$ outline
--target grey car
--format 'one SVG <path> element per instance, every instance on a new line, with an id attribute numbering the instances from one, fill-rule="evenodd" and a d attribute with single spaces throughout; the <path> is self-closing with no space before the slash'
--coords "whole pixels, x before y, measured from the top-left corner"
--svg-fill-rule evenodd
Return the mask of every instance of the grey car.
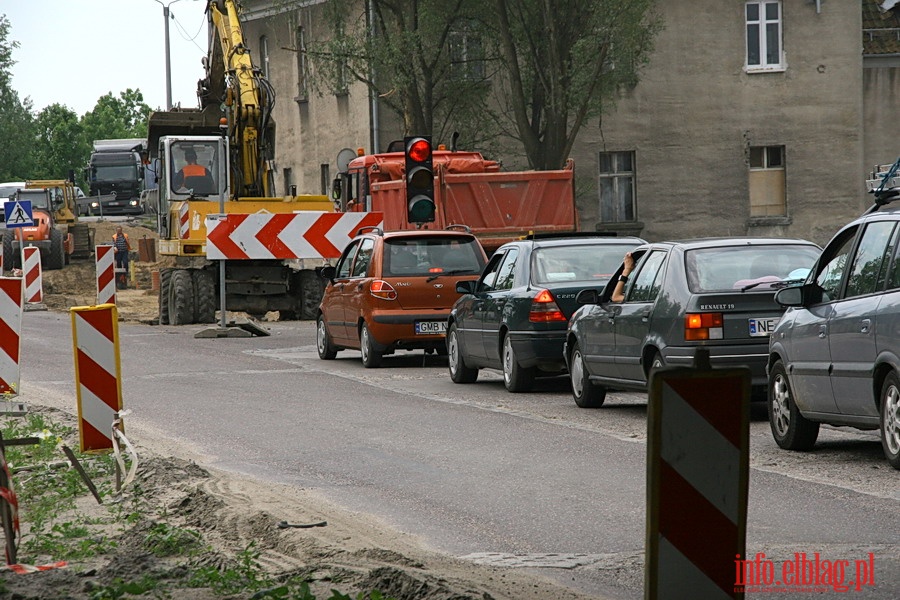
<path id="1" fill-rule="evenodd" d="M 762 400 L 765 396 L 768 336 L 785 310 L 774 301 L 775 289 L 805 279 L 820 252 L 819 246 L 803 239 L 739 238 L 714 238 L 646 244 L 634 251 L 635 266 L 624 287 L 624 301 L 618 303 L 610 301 L 621 267 L 600 294 L 590 289 L 580 293 L 576 300 L 583 305 L 570 319 L 564 352 L 572 383 L 574 400 L 579 407 L 595 408 L 603 405 L 608 389 L 646 391 L 652 369 L 666 365 L 689 366 L 699 345 L 709 349 L 712 366 L 750 366 L 754 398 Z"/>
<path id="2" fill-rule="evenodd" d="M 825 248 L 808 279 L 801 285 L 783 289 L 776 294 L 776 300 L 788 309 L 771 337 L 768 364 L 770 425 L 775 440 L 780 447 L 793 450 L 810 450 L 815 444 L 821 423 L 874 430 L 879 428 L 884 453 L 892 466 L 900 470 L 900 242 L 900 208 L 888 208 L 870 212 L 841 229 Z"/>

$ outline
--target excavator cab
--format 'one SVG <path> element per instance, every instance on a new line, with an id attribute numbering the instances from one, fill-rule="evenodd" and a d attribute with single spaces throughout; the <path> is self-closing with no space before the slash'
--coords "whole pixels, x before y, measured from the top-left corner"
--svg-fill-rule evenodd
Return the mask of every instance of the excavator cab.
<path id="1" fill-rule="evenodd" d="M 164 137 L 160 139 L 160 183 L 161 196 L 170 202 L 186 200 L 212 201 L 229 200 L 228 169 L 228 151 L 226 139 L 216 136 L 192 136 L 190 137 Z"/>

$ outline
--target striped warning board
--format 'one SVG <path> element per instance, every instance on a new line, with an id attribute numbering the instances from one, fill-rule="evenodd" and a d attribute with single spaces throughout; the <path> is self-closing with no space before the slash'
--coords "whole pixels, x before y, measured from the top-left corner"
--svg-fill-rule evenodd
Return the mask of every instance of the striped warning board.
<path id="1" fill-rule="evenodd" d="M 113 449 L 112 432 L 113 424 L 122 408 L 122 401 L 118 336 L 118 316 L 115 304 L 104 304 L 96 306 L 71 308 L 76 384 L 81 452 L 109 450 Z"/>
<path id="2" fill-rule="evenodd" d="M 190 223 L 189 216 L 189 203 L 183 201 L 179 209 L 179 234 L 181 239 L 188 239 L 189 235 L 189 227 Z"/>
<path id="3" fill-rule="evenodd" d="M 23 280 L 19 278 L 0 277 L 0 394 L 7 394 L 14 396 L 19 393 L 20 375 L 20 343 L 23 308 Z"/>
<path id="4" fill-rule="evenodd" d="M 206 217 L 207 237 L 207 257 L 213 260 L 276 259 L 325 259 L 338 258 L 360 228 L 382 226 L 384 214 L 363 212 L 342 213 L 311 211 L 303 211 L 298 213 L 213 214 Z"/>
<path id="5" fill-rule="evenodd" d="M 749 414 L 750 372 L 747 368 L 711 369 L 701 356 L 701 368 L 669 368 L 658 371 L 651 381 L 648 414 L 648 516 L 645 583 L 645 597 L 649 599 L 682 597 L 686 590 L 695 598 L 743 598 L 743 590 L 735 586 L 735 559 L 744 558 L 745 546 L 749 461 Z"/>
<path id="6" fill-rule="evenodd" d="M 101 245 L 95 247 L 96 278 L 97 280 L 97 304 L 116 304 L 116 291 L 114 267 L 114 247 L 111 245 Z"/>
<path id="7" fill-rule="evenodd" d="M 27 303 L 34 304 L 42 302 L 42 275 L 40 250 L 36 247 L 28 246 L 23 248 L 24 256 L 24 266 L 23 270 L 25 283 L 25 299 Z"/>

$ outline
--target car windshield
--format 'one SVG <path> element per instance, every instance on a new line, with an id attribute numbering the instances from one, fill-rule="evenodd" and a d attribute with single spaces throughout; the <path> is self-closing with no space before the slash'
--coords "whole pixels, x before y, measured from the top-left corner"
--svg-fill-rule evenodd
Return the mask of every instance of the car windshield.
<path id="1" fill-rule="evenodd" d="M 619 244 L 579 244 L 562 246 L 549 246 L 536 249 L 533 254 L 532 277 L 535 284 L 545 284 L 568 281 L 606 281 L 616 272 L 627 252 L 633 249 L 635 245 Z"/>
<path id="2" fill-rule="evenodd" d="M 689 287 L 693 293 L 740 290 L 745 291 L 770 291 L 781 286 L 787 281 L 802 281 L 809 273 L 820 252 L 819 248 L 808 245 L 793 245 L 783 244 L 761 245 L 754 244 L 729 247 L 718 247 L 689 250 L 685 254 L 685 263 Z"/>
<path id="3" fill-rule="evenodd" d="M 399 238 L 386 241 L 383 271 L 385 276 L 432 276 L 446 274 L 479 274 L 483 266 L 483 261 L 476 239 L 458 237 Z"/>

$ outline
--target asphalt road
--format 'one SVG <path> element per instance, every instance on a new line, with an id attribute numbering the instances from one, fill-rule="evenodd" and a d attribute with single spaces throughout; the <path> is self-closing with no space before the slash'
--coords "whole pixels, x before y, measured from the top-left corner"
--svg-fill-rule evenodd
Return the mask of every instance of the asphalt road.
<path id="1" fill-rule="evenodd" d="M 322 491 L 327 497 L 353 510 L 374 514 L 401 530 L 421 537 L 432 547 L 470 560 L 532 569 L 601 598 L 642 598 L 646 510 L 646 398 L 637 394 L 611 395 L 601 410 L 577 409 L 564 378 L 542 380 L 533 394 L 507 394 L 497 373 L 483 371 L 478 383 L 458 386 L 449 380 L 445 359 L 413 352 L 387 358 L 383 369 L 364 370 L 356 352 L 341 352 L 335 361 L 320 361 L 315 353 L 314 323 L 268 323 L 272 336 L 246 339 L 194 339 L 193 334 L 204 327 L 120 326 L 123 390 L 127 420 L 135 420 L 191 445 L 218 467 Z M 761 410 L 755 409 L 751 426 L 751 466 L 747 548 L 750 557 L 761 551 L 776 561 L 791 559 L 797 553 L 854 561 L 874 555 L 876 586 L 849 592 L 861 598 L 899 598 L 900 586 L 900 473 L 885 463 L 876 433 L 824 428 L 814 453 L 792 453 L 777 449 Z M 23 322 L 22 389 L 32 384 L 75 397 L 70 320 L 66 313 L 28 312 Z"/>

